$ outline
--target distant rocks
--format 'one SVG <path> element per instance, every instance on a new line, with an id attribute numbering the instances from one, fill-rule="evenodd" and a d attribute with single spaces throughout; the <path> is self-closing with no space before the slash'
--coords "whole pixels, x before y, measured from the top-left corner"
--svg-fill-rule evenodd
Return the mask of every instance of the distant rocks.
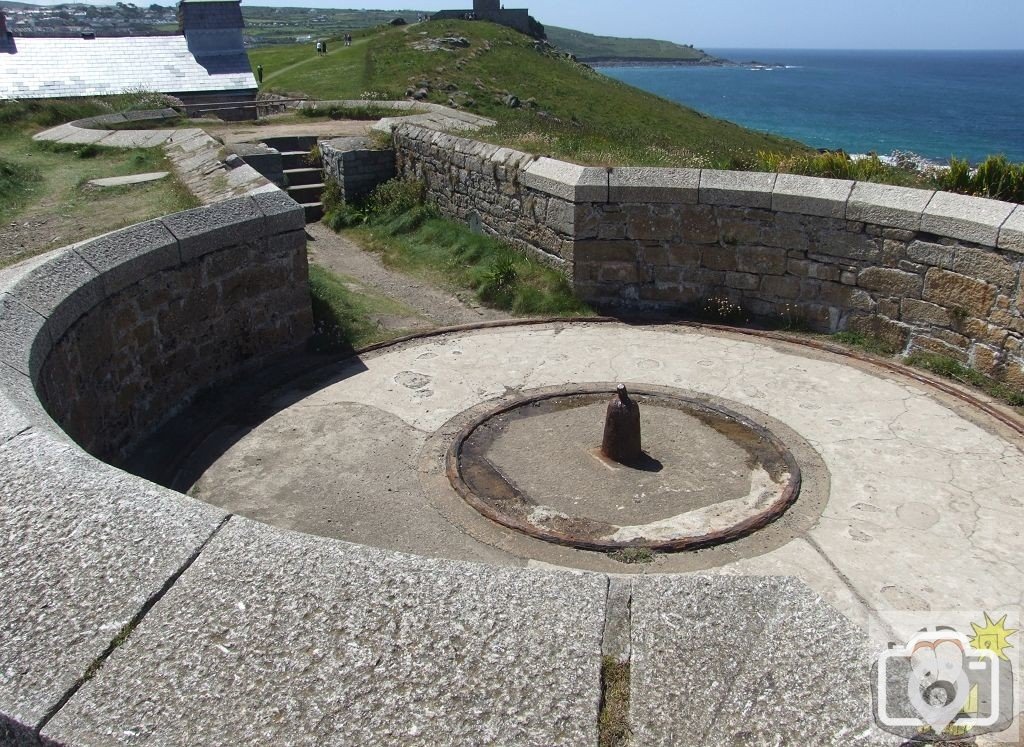
<path id="1" fill-rule="evenodd" d="M 444 37 L 442 38 L 429 38 L 416 41 L 411 46 L 418 51 L 431 52 L 452 52 L 457 49 L 469 48 L 472 44 L 466 37 Z"/>

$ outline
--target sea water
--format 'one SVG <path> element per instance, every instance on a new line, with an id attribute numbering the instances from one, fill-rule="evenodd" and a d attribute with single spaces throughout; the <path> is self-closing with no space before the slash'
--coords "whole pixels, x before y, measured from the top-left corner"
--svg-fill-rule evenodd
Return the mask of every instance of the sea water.
<path id="1" fill-rule="evenodd" d="M 788 136 L 818 148 L 841 149 L 853 153 L 908 151 L 941 163 L 954 156 L 977 162 L 992 154 L 1003 154 L 1015 162 L 1024 162 L 1024 51 L 995 52 L 865 51 L 833 51 L 722 49 L 708 53 L 737 62 L 758 62 L 770 67 L 746 64 L 733 67 L 640 67 L 602 68 L 602 72 L 627 83 L 704 112 L 754 129 Z"/>

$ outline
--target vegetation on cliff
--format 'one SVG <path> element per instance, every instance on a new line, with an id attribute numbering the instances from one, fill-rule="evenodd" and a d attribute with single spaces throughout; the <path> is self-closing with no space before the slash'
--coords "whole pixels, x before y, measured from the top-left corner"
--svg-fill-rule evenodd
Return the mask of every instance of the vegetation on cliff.
<path id="1" fill-rule="evenodd" d="M 646 60 L 673 61 L 692 63 L 708 58 L 704 51 L 693 47 L 660 40 L 624 38 L 600 36 L 565 28 L 546 26 L 548 41 L 561 50 L 574 55 L 581 61 L 598 60 L 607 61 L 619 59 L 631 60 L 642 59 Z"/>
<path id="2" fill-rule="evenodd" d="M 498 120 L 498 127 L 481 134 L 484 138 L 522 149 L 584 163 L 601 165 L 704 166 L 729 166 L 737 160 L 752 161 L 760 150 L 791 154 L 808 152 L 805 146 L 785 138 L 759 133 L 702 114 L 613 80 L 567 58 L 561 53 L 507 28 L 483 22 L 443 21 L 364 32 L 350 48 L 329 43 L 329 56 L 317 59 L 306 44 L 252 50 L 252 65 L 263 64 L 267 90 L 322 99 L 403 99 L 413 92 L 434 103 L 456 106 Z"/>

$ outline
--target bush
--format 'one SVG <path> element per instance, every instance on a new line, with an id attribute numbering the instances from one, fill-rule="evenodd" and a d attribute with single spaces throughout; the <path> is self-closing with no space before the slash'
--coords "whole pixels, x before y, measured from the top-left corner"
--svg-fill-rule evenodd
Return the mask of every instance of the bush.
<path id="1" fill-rule="evenodd" d="M 366 209 L 372 214 L 384 216 L 394 216 L 409 211 L 418 206 L 425 205 L 426 185 L 420 181 L 400 179 L 393 179 L 377 187 L 367 200 Z"/>
<path id="2" fill-rule="evenodd" d="M 1006 157 L 1001 155 L 988 157 L 977 169 L 972 170 L 968 161 L 959 159 L 951 159 L 948 170 L 938 175 L 936 180 L 940 189 L 970 195 L 1020 203 L 1024 203 L 1024 164 L 1011 164 Z"/>

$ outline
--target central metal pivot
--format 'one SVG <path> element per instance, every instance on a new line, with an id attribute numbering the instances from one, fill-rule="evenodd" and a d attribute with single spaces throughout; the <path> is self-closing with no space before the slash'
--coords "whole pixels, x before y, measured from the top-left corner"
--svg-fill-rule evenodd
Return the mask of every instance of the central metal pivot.
<path id="1" fill-rule="evenodd" d="M 602 445 L 602 454 L 607 458 L 620 464 L 629 465 L 639 463 L 643 457 L 639 405 L 630 398 L 625 386 L 620 384 L 617 388 L 617 395 L 608 405 Z"/>

